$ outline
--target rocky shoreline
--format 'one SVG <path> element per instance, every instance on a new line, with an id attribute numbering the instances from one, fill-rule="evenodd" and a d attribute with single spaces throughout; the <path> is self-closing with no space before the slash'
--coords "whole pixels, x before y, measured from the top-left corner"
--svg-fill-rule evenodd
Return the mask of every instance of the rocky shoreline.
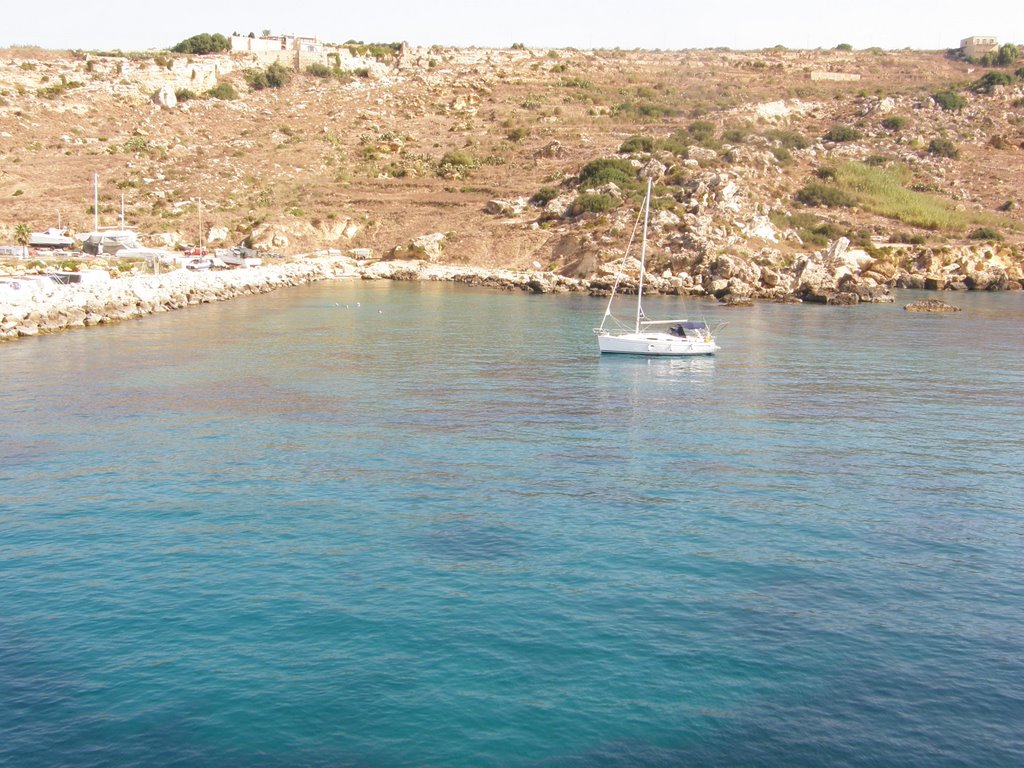
<path id="1" fill-rule="evenodd" d="M 424 260 L 360 260 L 345 256 L 331 257 L 303 257 L 255 268 L 194 273 L 183 269 L 161 275 L 123 275 L 102 282 L 67 285 L 35 283 L 32 290 L 0 292 L 0 341 L 122 321 L 186 307 L 330 279 L 437 281 L 535 293 L 586 292 L 595 295 L 608 295 L 616 275 L 606 270 L 588 278 L 573 278 L 542 270 L 521 271 L 435 263 Z M 788 272 L 777 274 L 763 268 L 753 271 L 749 262 L 721 254 L 695 277 L 687 273 L 648 275 L 645 291 L 654 294 L 704 296 L 728 305 L 743 305 L 755 299 L 849 305 L 865 302 L 894 302 L 890 288 L 941 288 L 922 277 L 897 274 L 874 261 L 858 265 L 856 252 L 851 256 L 841 240 L 828 251 L 805 257 Z M 997 290 L 1020 288 L 1020 282 L 1008 279 L 1003 271 L 997 276 L 976 275 L 965 288 Z M 635 282 L 625 281 L 619 289 L 626 293 L 635 292 Z"/>

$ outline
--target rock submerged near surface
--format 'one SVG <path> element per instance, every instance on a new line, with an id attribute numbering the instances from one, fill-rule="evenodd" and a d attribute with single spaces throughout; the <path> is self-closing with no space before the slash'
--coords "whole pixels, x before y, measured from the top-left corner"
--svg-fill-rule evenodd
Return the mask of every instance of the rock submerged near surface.
<path id="1" fill-rule="evenodd" d="M 905 311 L 921 313 L 942 313 L 961 312 L 960 308 L 942 301 L 933 299 L 929 299 L 913 302 L 904 306 Z"/>

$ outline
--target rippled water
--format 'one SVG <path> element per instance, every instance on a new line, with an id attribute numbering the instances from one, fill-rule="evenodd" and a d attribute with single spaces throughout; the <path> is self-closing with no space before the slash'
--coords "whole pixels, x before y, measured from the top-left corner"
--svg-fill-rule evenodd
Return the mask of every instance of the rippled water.
<path id="1" fill-rule="evenodd" d="M 502 294 L 442 284 L 325 283 L 121 324 L 0 345 L 0 765 L 339 766 L 1024 765 L 1024 296 L 956 294 L 960 315 L 912 315 L 893 305 L 838 308 L 767 305 L 732 311 L 691 302 L 689 310 L 729 321 L 716 359 L 599 358 L 593 333 L 604 303 L 587 297 Z M 648 313 L 671 312 L 678 299 L 650 299 Z"/>

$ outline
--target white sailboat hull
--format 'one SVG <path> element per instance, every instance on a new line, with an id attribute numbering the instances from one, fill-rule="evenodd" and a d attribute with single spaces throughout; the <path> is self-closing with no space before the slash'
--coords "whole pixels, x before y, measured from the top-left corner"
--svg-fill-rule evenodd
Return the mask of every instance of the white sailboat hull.
<path id="1" fill-rule="evenodd" d="M 599 350 L 603 354 L 623 354 L 653 356 L 675 356 L 712 355 L 720 349 L 714 341 L 683 338 L 665 333 L 640 332 L 616 334 L 606 333 L 598 335 Z"/>

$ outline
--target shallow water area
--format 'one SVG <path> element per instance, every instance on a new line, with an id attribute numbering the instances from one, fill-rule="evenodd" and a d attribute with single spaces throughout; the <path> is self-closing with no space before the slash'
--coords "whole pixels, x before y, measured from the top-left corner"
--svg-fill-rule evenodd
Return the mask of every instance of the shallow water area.
<path id="1" fill-rule="evenodd" d="M 444 284 L 352 282 L 315 284 L 123 323 L 0 345 L 0 532 L 0 765 L 100 765 L 336 766 L 1019 765 L 1024 762 L 1024 474 L 1024 297 L 1018 294 L 957 294 L 960 314 L 915 316 L 897 304 L 842 308 L 761 304 L 741 310 L 667 297 L 644 298 L 647 313 L 727 320 L 714 359 L 600 358 L 593 332 L 605 305 L 600 298 L 502 293 Z"/>

